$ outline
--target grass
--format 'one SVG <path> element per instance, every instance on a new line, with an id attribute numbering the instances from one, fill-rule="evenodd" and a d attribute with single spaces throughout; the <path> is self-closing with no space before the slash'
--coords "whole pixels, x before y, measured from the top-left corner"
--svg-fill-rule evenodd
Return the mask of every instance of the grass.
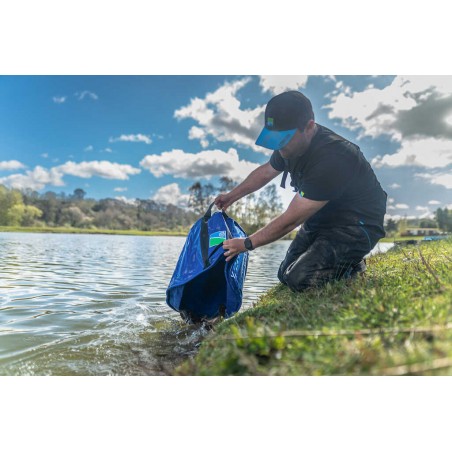
<path id="1" fill-rule="evenodd" d="M 184 363 L 175 370 L 176 375 L 446 375 L 452 375 L 452 239 L 429 242 L 410 247 L 399 247 L 368 259 L 368 269 L 365 275 L 354 280 L 330 283 L 320 289 L 311 289 L 303 293 L 293 293 L 281 284 L 267 292 L 254 307 L 218 324 L 210 335 L 205 338 L 197 355 Z"/>
<path id="2" fill-rule="evenodd" d="M 187 236 L 188 231 L 154 230 L 156 231 L 123 230 L 95 229 L 66 227 L 14 227 L 0 226 L 0 232 L 17 232 L 40 233 L 55 233 L 78 234 L 97 234 L 120 235 L 149 236 Z"/>
<path id="3" fill-rule="evenodd" d="M 392 243 L 396 241 L 400 241 L 415 240 L 421 240 L 424 238 L 422 237 L 416 237 L 394 236 L 388 237 L 388 236 L 381 239 L 380 238 L 380 242 L 384 242 L 388 243 L 388 242 Z"/>
<path id="4" fill-rule="evenodd" d="M 392 243 L 394 242 L 407 241 L 411 240 L 420 241 L 424 240 L 424 236 L 392 236 L 388 237 L 385 237 L 381 239 L 380 238 L 380 242 Z"/>

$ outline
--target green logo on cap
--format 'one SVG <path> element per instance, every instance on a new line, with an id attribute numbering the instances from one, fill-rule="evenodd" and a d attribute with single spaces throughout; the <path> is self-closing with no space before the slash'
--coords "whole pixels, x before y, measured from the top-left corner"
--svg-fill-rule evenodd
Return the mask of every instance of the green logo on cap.
<path id="1" fill-rule="evenodd" d="M 274 119 L 272 118 L 267 118 L 267 126 L 269 127 L 273 127 L 274 123 Z"/>

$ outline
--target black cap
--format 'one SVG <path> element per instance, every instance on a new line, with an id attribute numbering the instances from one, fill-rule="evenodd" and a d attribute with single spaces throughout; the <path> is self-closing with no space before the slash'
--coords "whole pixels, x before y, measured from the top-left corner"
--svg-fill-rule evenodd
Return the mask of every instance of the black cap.
<path id="1" fill-rule="evenodd" d="M 295 129 L 297 128 L 304 129 L 309 120 L 315 118 L 310 100 L 300 92 L 296 91 L 288 91 L 273 97 L 267 104 L 265 112 L 265 127 L 271 130 L 275 130 L 279 131 Z"/>
<path id="2" fill-rule="evenodd" d="M 292 138 L 298 129 L 303 130 L 310 119 L 314 119 L 314 115 L 311 103 L 309 99 L 301 93 L 297 91 L 289 91 L 273 97 L 268 103 L 265 112 L 265 126 L 256 141 L 256 144 L 273 150 L 278 150 L 285 146 Z"/>

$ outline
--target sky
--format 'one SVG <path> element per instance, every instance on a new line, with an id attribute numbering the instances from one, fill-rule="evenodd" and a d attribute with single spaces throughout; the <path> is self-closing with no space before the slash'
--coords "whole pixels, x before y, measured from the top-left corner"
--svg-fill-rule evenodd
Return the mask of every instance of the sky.
<path id="1" fill-rule="evenodd" d="M 217 184 L 220 177 L 227 176 L 240 183 L 253 169 L 269 160 L 271 152 L 254 144 L 262 127 L 265 104 L 275 95 L 290 89 L 299 90 L 311 99 L 317 122 L 359 145 L 389 197 L 387 218 L 415 217 L 428 218 L 439 207 L 452 206 L 452 76 L 297 76 L 203 75 L 183 76 L 0 76 L 0 184 L 12 188 L 71 193 L 81 187 L 90 199 L 113 197 L 132 203 L 135 198 L 150 199 L 183 207 L 187 205 L 189 187 L 196 181 Z M 277 188 L 285 208 L 293 197 L 289 183 L 287 189 Z M 280 177 L 274 181 L 279 186 Z"/>

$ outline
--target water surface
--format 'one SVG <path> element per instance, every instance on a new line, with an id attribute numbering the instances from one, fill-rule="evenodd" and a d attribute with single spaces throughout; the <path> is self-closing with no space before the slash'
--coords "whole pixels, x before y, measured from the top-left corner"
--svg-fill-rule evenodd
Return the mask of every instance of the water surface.
<path id="1" fill-rule="evenodd" d="M 164 375 L 189 355 L 195 353 L 197 345 L 207 333 L 206 329 L 183 324 L 178 314 L 165 304 L 165 293 L 184 242 L 185 237 L 111 236 L 107 235 L 0 233 L 0 375 Z M 248 309 L 260 295 L 277 282 L 277 271 L 289 245 L 290 241 L 280 241 L 251 252 L 245 285 L 242 309 Z M 393 244 L 380 244 L 384 250 Z"/>

